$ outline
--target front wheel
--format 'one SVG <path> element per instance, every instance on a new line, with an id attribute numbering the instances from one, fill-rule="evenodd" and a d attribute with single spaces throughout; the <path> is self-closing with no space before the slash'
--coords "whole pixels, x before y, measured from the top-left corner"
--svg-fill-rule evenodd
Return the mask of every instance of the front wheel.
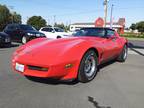
<path id="1" fill-rule="evenodd" d="M 97 57 L 96 53 L 92 50 L 90 50 L 86 52 L 81 61 L 78 74 L 78 80 L 81 82 L 85 83 L 91 81 L 96 76 L 97 72 Z"/>
<path id="2" fill-rule="evenodd" d="M 26 44 L 27 42 L 27 40 L 26 36 L 23 36 L 22 39 L 22 44 Z"/>
<path id="3" fill-rule="evenodd" d="M 126 58 L 127 60 L 128 50 L 127 45 L 124 45 L 123 49 L 119 56 L 117 60 L 121 62 L 125 62 Z"/>

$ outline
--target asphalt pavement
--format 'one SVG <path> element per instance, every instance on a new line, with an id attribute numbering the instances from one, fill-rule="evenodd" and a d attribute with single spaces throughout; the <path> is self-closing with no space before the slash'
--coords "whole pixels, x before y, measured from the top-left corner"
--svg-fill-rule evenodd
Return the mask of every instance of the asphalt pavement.
<path id="1" fill-rule="evenodd" d="M 143 45 L 138 44 L 131 42 L 131 46 L 129 49 L 129 53 L 128 58 L 125 63 L 121 63 L 114 61 L 109 63 L 102 66 L 96 77 L 93 81 L 84 84 L 82 83 L 75 83 L 61 82 L 49 80 L 35 79 L 31 80 L 15 72 L 11 68 L 11 56 L 14 51 L 17 47 L 15 44 L 12 48 L 0 48 L 0 108 L 144 108 L 144 50 Z M 140 46 L 138 47 L 135 46 Z"/>

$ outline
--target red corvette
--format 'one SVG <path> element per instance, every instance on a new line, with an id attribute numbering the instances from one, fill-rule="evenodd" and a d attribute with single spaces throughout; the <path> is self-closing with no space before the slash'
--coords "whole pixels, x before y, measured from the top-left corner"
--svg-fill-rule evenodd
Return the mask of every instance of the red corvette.
<path id="1" fill-rule="evenodd" d="M 127 47 L 128 41 L 124 38 L 119 36 L 117 32 L 111 29 L 107 28 L 82 28 L 76 33 L 75 33 L 73 37 L 68 38 L 53 40 L 49 40 L 45 38 L 41 38 L 33 40 L 22 46 L 17 49 L 14 53 L 12 59 L 12 65 L 15 71 L 19 72 L 24 75 L 27 76 L 31 76 L 45 78 L 54 78 L 58 79 L 63 80 L 77 79 L 82 82 L 86 82 L 90 81 L 95 77 L 97 73 L 98 65 L 113 59 L 117 59 L 118 61 L 123 62 L 126 60 L 127 56 Z"/>

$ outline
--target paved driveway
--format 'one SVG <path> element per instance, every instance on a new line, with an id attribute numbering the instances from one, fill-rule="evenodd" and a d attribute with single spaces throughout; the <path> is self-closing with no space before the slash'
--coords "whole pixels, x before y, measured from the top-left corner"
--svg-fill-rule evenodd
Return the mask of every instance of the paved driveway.
<path id="1" fill-rule="evenodd" d="M 34 81 L 30 80 L 23 76 L 19 74 L 12 71 L 10 63 L 11 55 L 13 51 L 14 51 L 16 47 L 11 48 L 1 48 L 0 51 L 0 108 L 144 108 L 144 58 L 143 53 L 144 55 L 144 49 L 131 48 L 129 51 L 129 55 L 127 60 L 125 63 L 113 62 L 102 66 L 95 79 L 89 83 L 84 84 L 82 83 L 74 83 L 76 84 L 69 83 L 55 82 L 47 80 L 43 80 L 35 79 Z"/>

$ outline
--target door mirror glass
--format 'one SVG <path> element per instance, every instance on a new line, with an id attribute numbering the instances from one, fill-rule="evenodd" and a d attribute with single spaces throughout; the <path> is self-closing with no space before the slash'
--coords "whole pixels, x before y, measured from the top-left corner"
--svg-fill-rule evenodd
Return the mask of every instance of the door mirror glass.
<path id="1" fill-rule="evenodd" d="M 112 36 L 108 38 L 111 40 L 116 39 L 118 38 L 116 36 Z"/>
<path id="2" fill-rule="evenodd" d="M 54 29 L 53 31 L 52 29 L 52 33 L 55 33 Z"/>

